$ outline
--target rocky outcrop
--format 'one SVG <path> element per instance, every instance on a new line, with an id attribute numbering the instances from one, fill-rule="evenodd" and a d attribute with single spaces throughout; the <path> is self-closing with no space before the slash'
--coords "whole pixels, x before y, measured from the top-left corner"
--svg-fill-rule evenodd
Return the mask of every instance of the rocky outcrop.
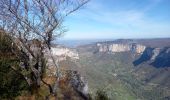
<path id="1" fill-rule="evenodd" d="M 71 85 L 79 94 L 80 95 L 84 98 L 87 99 L 88 97 L 88 84 L 87 83 L 80 74 L 76 71 L 68 70 L 67 73 L 69 78 L 69 82 Z"/>
<path id="2" fill-rule="evenodd" d="M 79 58 L 78 52 L 74 49 L 71 49 L 60 46 L 55 46 L 57 47 L 52 47 L 51 50 L 51 54 L 53 55 L 54 59 L 58 61 L 59 62 L 65 60 L 66 60 L 67 57 L 71 59 L 72 60 L 78 60 Z M 50 51 L 46 50 L 45 53 L 46 51 L 45 55 L 48 59 L 50 64 L 51 62 L 52 64 L 51 59 Z"/>
<path id="3" fill-rule="evenodd" d="M 124 41 L 120 40 L 122 41 L 114 41 L 97 43 L 96 46 L 98 50 L 96 51 L 100 52 L 109 53 L 114 53 L 112 54 L 116 53 L 125 52 L 130 52 L 134 54 L 136 54 L 140 57 L 134 61 L 133 63 L 136 67 L 137 66 L 145 62 L 150 63 L 148 64 L 152 65 L 157 68 L 164 67 L 170 67 L 170 47 L 151 47 L 153 46 L 149 47 L 144 45 L 142 45 L 138 43 L 133 43 L 133 41 Z"/>
<path id="4" fill-rule="evenodd" d="M 68 57 L 72 59 L 73 60 L 79 59 L 79 57 L 77 51 L 73 49 L 69 49 L 64 47 L 57 46 L 59 47 L 53 47 L 52 46 L 51 51 L 54 56 L 57 56 L 59 61 L 66 60 L 66 57 Z"/>
<path id="5" fill-rule="evenodd" d="M 79 96 L 83 98 L 83 100 L 87 100 L 88 98 L 88 85 L 87 83 L 83 78 L 78 72 L 79 71 L 67 70 L 62 70 L 60 73 L 60 77 L 62 81 L 63 78 L 67 79 L 66 83 L 73 88 L 76 93 L 78 93 Z M 69 57 L 71 61 L 72 60 L 74 61 L 79 59 L 79 56 L 76 50 L 67 48 L 60 46 L 56 46 L 51 48 L 51 53 L 53 56 L 54 60 L 56 60 L 56 63 L 59 63 L 60 61 L 67 60 L 67 57 Z M 45 54 L 46 58 L 47 56 L 47 61 L 48 67 L 46 71 L 48 72 L 46 72 L 48 76 L 55 76 L 56 74 L 57 69 L 53 63 L 53 61 L 50 55 L 50 51 L 47 50 Z M 58 65 L 61 67 L 63 66 Z"/>
<path id="6" fill-rule="evenodd" d="M 47 59 L 47 66 L 48 64 L 47 72 L 49 76 L 55 75 L 56 74 L 56 70 L 57 70 L 53 61 L 53 58 L 57 64 L 58 63 L 62 61 L 67 60 L 67 58 L 72 59 L 70 60 L 75 61 L 79 59 L 79 56 L 76 50 L 67 48 L 60 46 L 56 46 L 51 48 L 51 54 L 50 51 L 46 50 L 45 56 Z M 51 56 L 52 54 L 52 58 Z"/>
<path id="7" fill-rule="evenodd" d="M 156 58 L 159 54 L 161 50 L 160 48 L 154 48 L 152 51 L 152 53 L 151 60 L 155 60 Z"/>
<path id="8" fill-rule="evenodd" d="M 142 54 L 146 47 L 143 45 L 138 44 L 134 43 L 129 43 L 131 44 L 126 43 L 120 44 L 122 43 L 108 43 L 110 44 L 104 43 L 97 43 L 98 51 L 101 52 L 109 52 L 113 53 L 122 52 L 129 52 L 130 51 L 138 54 Z"/>
<path id="9" fill-rule="evenodd" d="M 131 47 L 131 51 L 133 51 L 139 54 L 142 54 L 146 48 L 146 46 L 138 44 L 134 44 L 130 45 Z"/>
<path id="10" fill-rule="evenodd" d="M 134 63 L 133 61 L 134 66 L 137 66 L 145 62 L 149 63 L 148 64 L 153 66 L 157 68 L 164 67 L 170 67 L 170 48 L 169 46 L 165 47 L 160 46 L 156 47 L 151 45 L 151 46 L 146 45 L 146 42 L 145 44 L 141 42 L 137 42 L 137 39 L 136 42 L 132 40 L 114 40 L 116 41 L 99 42 L 96 45 L 97 49 L 95 50 L 98 52 L 109 53 L 116 54 L 114 53 L 128 52 L 132 52 L 130 53 L 135 54 L 134 57 Z M 138 58 L 135 57 L 140 57 Z"/>
<path id="11" fill-rule="evenodd" d="M 151 64 L 152 65 L 158 68 L 166 67 L 170 67 L 170 47 L 165 47 L 167 48 L 163 48 L 161 51 L 160 49 L 158 54 L 157 52 L 155 53 L 157 54 L 154 60 Z"/>
<path id="12" fill-rule="evenodd" d="M 132 63 L 136 66 L 148 61 L 152 59 L 151 58 L 153 59 L 155 57 L 152 55 L 157 55 L 152 53 L 155 53 L 153 51 L 155 50 L 153 49 L 155 48 L 147 47 L 144 51 L 142 55 Z"/>
<path id="13" fill-rule="evenodd" d="M 147 47 L 143 53 L 138 59 L 133 62 L 134 65 L 136 66 L 145 62 L 147 62 L 151 65 L 153 65 L 153 66 L 158 68 L 163 67 L 170 67 L 170 49 L 169 47 L 161 48 L 155 48 Z"/>

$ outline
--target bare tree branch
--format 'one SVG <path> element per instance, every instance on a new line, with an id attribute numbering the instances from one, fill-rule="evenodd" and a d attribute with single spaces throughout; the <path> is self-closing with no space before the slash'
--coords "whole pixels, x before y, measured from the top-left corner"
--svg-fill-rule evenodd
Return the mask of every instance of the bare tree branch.
<path id="1" fill-rule="evenodd" d="M 29 76 L 30 76 L 29 80 L 30 87 L 33 83 L 34 84 L 38 86 L 40 85 L 40 81 L 43 81 L 41 77 L 44 69 L 44 52 L 47 48 L 50 53 L 50 55 L 53 60 L 53 62 L 57 69 L 57 83 L 59 80 L 60 67 L 57 62 L 54 58 L 51 52 L 51 43 L 54 38 L 59 38 L 60 35 L 64 33 L 66 29 L 63 26 L 63 21 L 65 17 L 76 11 L 90 0 L 0 0 L 0 28 L 10 35 L 12 38 L 13 43 L 18 47 L 21 53 L 16 53 L 20 59 L 23 64 L 24 71 L 29 72 Z M 53 93 L 56 91 L 57 84 L 54 88 Z M 23 58 L 24 55 L 24 60 Z"/>

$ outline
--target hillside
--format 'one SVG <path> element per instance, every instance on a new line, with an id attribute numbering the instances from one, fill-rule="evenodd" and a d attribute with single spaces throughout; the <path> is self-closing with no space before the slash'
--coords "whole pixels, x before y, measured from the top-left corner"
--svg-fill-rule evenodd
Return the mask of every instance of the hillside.
<path id="1" fill-rule="evenodd" d="M 93 93 L 99 89 L 105 90 L 111 99 L 120 100 L 126 100 L 124 99 L 131 100 L 141 99 L 148 100 L 169 100 L 170 96 L 170 82 L 169 78 L 170 74 L 169 55 L 169 50 L 168 48 L 170 43 L 170 39 L 154 39 L 148 40 L 150 39 L 134 40 L 125 40 L 120 40 L 102 42 L 99 42 L 87 45 L 77 47 L 79 55 L 79 60 L 75 61 L 68 60 L 62 62 L 61 65 L 65 66 L 69 69 L 77 70 L 85 77 L 88 82 L 90 91 Z"/>
<path id="2" fill-rule="evenodd" d="M 11 41 L 11 37 L 4 32 L 5 31 L 0 31 L 0 100 L 49 100 L 53 100 L 57 99 L 62 100 L 85 100 L 89 98 L 88 93 L 88 87 L 83 79 L 81 79 L 81 75 L 76 71 L 72 70 L 65 70 L 63 69 L 59 72 L 63 74 L 60 78 L 59 83 L 57 89 L 57 93 L 54 95 L 51 94 L 52 89 L 55 89 L 54 86 L 56 83 L 56 69 L 52 62 L 49 61 L 51 61 L 51 57 L 49 56 L 49 52 L 46 51 L 46 58 L 47 63 L 46 68 L 42 76 L 40 77 L 42 78 L 39 87 L 29 85 L 27 79 L 30 77 L 35 79 L 35 77 L 31 77 L 31 75 L 30 76 L 25 78 L 24 75 L 25 75 L 33 74 L 28 71 L 30 70 L 23 70 L 23 64 L 21 60 L 19 59 L 18 55 L 23 52 Z M 73 57 L 73 59 L 77 59 L 76 53 L 73 51 L 67 48 L 61 47 L 57 48 L 57 47 L 51 50 L 54 56 L 58 58 L 59 57 L 61 58 L 58 60 L 62 60 L 66 59 L 66 56 L 71 57 Z M 34 49 L 36 48 L 35 44 L 32 43 L 31 45 Z M 59 52 L 53 52 L 53 51 L 57 50 Z M 24 59 L 24 56 L 22 56 L 22 59 Z"/>
<path id="3" fill-rule="evenodd" d="M 60 90 L 58 98 L 76 100 L 83 99 L 81 100 L 88 99 L 88 93 L 90 93 L 93 99 L 94 97 L 95 99 L 96 93 L 101 93 L 97 91 L 102 91 L 107 94 L 108 98 L 111 100 L 138 100 L 136 99 L 145 100 L 170 100 L 170 77 L 169 79 L 170 73 L 170 45 L 169 47 L 170 40 L 166 39 L 164 40 L 160 39 L 148 40 L 132 40 L 128 39 L 126 40 L 122 39 L 120 40 L 111 41 L 92 43 L 94 44 L 83 45 L 73 49 L 68 48 L 63 46 L 59 46 L 53 45 L 52 49 L 51 49 L 54 59 L 58 61 L 62 71 L 61 70 L 62 77 L 60 81 Z M 1 88 L 3 90 L 1 98 L 5 98 L 9 97 L 11 99 L 15 97 L 20 100 L 29 98 L 34 100 L 36 98 L 45 99 L 48 95 L 50 99 L 57 97 L 50 95 L 47 86 L 43 83 L 41 83 L 41 88 L 33 94 L 30 94 L 25 82 L 16 72 L 9 68 L 14 61 L 16 61 L 12 59 L 17 59 L 14 54 L 10 54 L 11 50 L 15 50 L 13 49 L 9 40 L 1 38 L 0 45 L 4 47 L 0 49 L 0 62 L 1 74 L 6 76 L 1 78 Z M 46 76 L 42 79 L 49 84 L 54 85 L 56 72 L 56 68 L 53 64 L 52 60 L 50 56 L 49 51 L 46 51 L 47 65 Z M 12 78 L 5 81 L 7 77 L 19 77 L 17 78 Z M 20 88 L 13 87 L 12 83 L 17 85 Z M 4 63 L 4 59 L 8 59 L 10 62 L 6 62 Z M 8 47 L 10 49 L 4 49 Z M 13 91 L 17 90 L 16 93 Z M 9 63 L 9 66 L 6 64 Z"/>

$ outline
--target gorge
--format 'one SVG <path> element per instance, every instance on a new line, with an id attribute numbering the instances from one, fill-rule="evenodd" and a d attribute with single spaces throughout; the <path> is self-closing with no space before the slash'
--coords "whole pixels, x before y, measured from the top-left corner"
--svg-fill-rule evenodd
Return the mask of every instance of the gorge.
<path id="1" fill-rule="evenodd" d="M 75 48 L 76 54 L 79 59 L 75 60 L 71 60 L 75 57 L 68 56 L 66 59 L 61 61 L 60 64 L 64 68 L 78 71 L 81 75 L 88 83 L 89 92 L 93 94 L 99 89 L 105 90 L 110 98 L 115 98 L 115 100 L 123 100 L 126 98 L 130 98 L 127 100 L 134 100 L 139 99 L 150 100 L 151 98 L 155 100 L 164 100 L 165 98 L 169 98 L 170 94 L 170 78 L 169 80 L 170 72 L 169 74 L 170 68 L 169 60 L 170 54 L 170 39 L 144 39 L 146 40 L 138 39 L 133 40 L 131 39 L 120 39 L 122 40 L 107 41 L 103 42 L 99 42 L 83 45 L 78 46 Z"/>

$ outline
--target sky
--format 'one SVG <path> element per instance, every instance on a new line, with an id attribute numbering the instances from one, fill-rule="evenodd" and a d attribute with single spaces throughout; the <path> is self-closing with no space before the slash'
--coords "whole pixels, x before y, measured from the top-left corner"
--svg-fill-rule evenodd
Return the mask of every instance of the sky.
<path id="1" fill-rule="evenodd" d="M 64 25 L 68 30 L 69 31 L 64 34 L 63 39 L 105 39 L 136 38 L 159 38 L 170 37 L 170 0 L 92 0 L 89 2 L 83 7 L 69 16 L 65 19 Z"/>

